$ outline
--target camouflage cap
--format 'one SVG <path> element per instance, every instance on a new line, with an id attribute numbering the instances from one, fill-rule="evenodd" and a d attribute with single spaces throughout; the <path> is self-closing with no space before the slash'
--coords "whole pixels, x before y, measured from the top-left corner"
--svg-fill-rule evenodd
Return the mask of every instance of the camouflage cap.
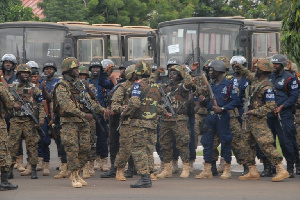
<path id="1" fill-rule="evenodd" d="M 125 71 L 125 78 L 128 80 L 132 78 L 132 75 L 135 71 L 135 64 L 131 64 L 133 65 L 128 66 Z"/>
<path id="2" fill-rule="evenodd" d="M 20 72 L 29 72 L 31 75 L 31 68 L 26 64 L 21 64 L 17 66 L 17 74 Z"/>
<path id="3" fill-rule="evenodd" d="M 150 63 L 145 60 L 139 60 L 135 66 L 135 71 L 136 75 L 140 76 L 143 75 L 148 75 L 148 77 L 151 73 L 151 67 Z"/>
<path id="4" fill-rule="evenodd" d="M 272 72 L 273 68 L 273 64 L 267 59 L 260 59 L 262 60 L 258 60 L 257 65 L 257 66 L 261 71 Z"/>
<path id="5" fill-rule="evenodd" d="M 88 68 L 86 66 L 82 65 L 80 65 L 79 68 L 79 74 L 87 74 L 88 76 L 89 73 Z"/>
<path id="6" fill-rule="evenodd" d="M 62 73 L 66 72 L 72 69 L 79 67 L 79 61 L 74 57 L 67 57 L 69 58 L 65 58 L 62 62 L 61 66 L 62 70 Z"/>
<path id="7" fill-rule="evenodd" d="M 230 61 L 228 57 L 224 56 L 220 56 L 216 57 L 216 60 L 220 60 L 224 62 L 227 69 L 230 68 Z"/>

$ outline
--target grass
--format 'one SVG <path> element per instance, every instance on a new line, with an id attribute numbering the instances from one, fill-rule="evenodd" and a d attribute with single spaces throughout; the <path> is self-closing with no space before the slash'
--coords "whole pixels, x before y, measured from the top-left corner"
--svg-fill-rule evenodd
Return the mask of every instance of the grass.
<path id="1" fill-rule="evenodd" d="M 282 151 L 279 143 L 278 137 L 276 137 L 276 147 L 280 154 L 281 155 L 282 155 Z M 197 151 L 196 154 L 198 156 L 203 156 L 203 151 Z M 221 151 L 221 147 L 219 145 L 218 149 L 219 153 Z M 234 156 L 233 152 L 232 155 L 233 156 Z"/>

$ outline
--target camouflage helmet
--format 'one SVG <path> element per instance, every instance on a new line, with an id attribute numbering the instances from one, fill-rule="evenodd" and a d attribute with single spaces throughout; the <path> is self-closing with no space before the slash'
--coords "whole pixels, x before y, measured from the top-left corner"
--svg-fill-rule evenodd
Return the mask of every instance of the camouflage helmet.
<path id="1" fill-rule="evenodd" d="M 150 63 L 145 60 L 140 60 L 136 63 L 135 67 L 135 71 L 136 75 L 141 76 L 143 75 L 150 76 L 151 72 L 151 67 Z"/>
<path id="2" fill-rule="evenodd" d="M 282 64 L 284 68 L 286 65 L 287 67 L 287 59 L 284 55 L 280 54 L 276 54 L 272 56 L 271 61 L 273 64 Z"/>
<path id="3" fill-rule="evenodd" d="M 132 75 L 135 71 L 135 64 L 131 64 L 133 65 L 128 66 L 125 71 L 125 78 L 128 80 L 132 78 Z"/>
<path id="4" fill-rule="evenodd" d="M 167 67 L 168 69 L 169 65 L 180 65 L 180 63 L 181 63 L 179 59 L 175 58 L 170 58 L 167 63 Z"/>
<path id="5" fill-rule="evenodd" d="M 39 69 L 39 65 L 34 61 L 29 61 L 26 63 L 30 68 L 34 68 Z"/>
<path id="6" fill-rule="evenodd" d="M 258 69 L 260 69 L 262 71 L 268 72 L 272 72 L 273 68 L 272 63 L 267 59 L 260 59 L 262 60 L 258 60 L 257 65 Z"/>
<path id="7" fill-rule="evenodd" d="M 91 60 L 89 67 L 89 71 L 91 71 L 91 68 L 94 67 L 99 67 L 103 69 L 103 67 L 101 63 L 101 60 L 97 58 L 95 58 Z"/>
<path id="8" fill-rule="evenodd" d="M 227 69 L 231 68 L 230 67 L 230 61 L 228 57 L 224 56 L 219 56 L 215 58 L 217 59 L 215 60 L 219 60 L 224 62 Z"/>
<path id="9" fill-rule="evenodd" d="M 174 65 L 170 67 L 169 70 L 170 71 L 175 71 L 180 72 L 182 69 L 182 67 L 178 65 Z"/>
<path id="10" fill-rule="evenodd" d="M 44 73 L 44 69 L 47 67 L 50 67 L 54 68 L 55 72 L 57 71 L 57 67 L 55 62 L 51 60 L 50 60 L 46 62 L 45 62 L 43 66 L 43 71 Z"/>
<path id="11" fill-rule="evenodd" d="M 210 62 L 214 61 L 212 59 L 208 59 L 204 64 L 204 66 L 208 66 L 210 63 Z"/>
<path id="12" fill-rule="evenodd" d="M 79 68 L 79 74 L 85 74 L 89 75 L 89 72 L 86 66 L 82 65 L 80 65 Z"/>
<path id="13" fill-rule="evenodd" d="M 208 67 L 212 67 L 215 71 L 222 72 L 226 72 L 226 67 L 225 63 L 221 60 L 213 60 L 213 61 L 209 63 Z"/>
<path id="14" fill-rule="evenodd" d="M 29 66 L 26 64 L 21 64 L 17 66 L 17 74 L 20 72 L 29 72 L 29 74 L 31 74 L 31 70 L 30 66 Z"/>
<path id="15" fill-rule="evenodd" d="M 1 61 L 3 62 L 6 61 L 9 61 L 15 64 L 17 64 L 17 62 L 16 57 L 12 54 L 6 54 L 2 57 Z"/>
<path id="16" fill-rule="evenodd" d="M 79 67 L 79 64 L 78 60 L 74 57 L 69 57 L 65 58 L 62 62 L 61 66 L 62 70 L 62 73 L 64 73 L 75 68 Z"/>
<path id="17" fill-rule="evenodd" d="M 230 65 L 237 64 L 241 65 L 239 66 L 244 66 L 246 62 L 246 61 L 245 57 L 241 56 L 233 56 L 230 61 Z"/>

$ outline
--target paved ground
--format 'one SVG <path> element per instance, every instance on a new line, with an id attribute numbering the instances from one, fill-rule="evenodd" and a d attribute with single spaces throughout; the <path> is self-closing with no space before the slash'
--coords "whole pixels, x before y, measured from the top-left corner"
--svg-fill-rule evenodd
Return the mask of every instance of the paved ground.
<path id="1" fill-rule="evenodd" d="M 98 199 L 109 200 L 117 200 L 122 199 L 139 200 L 143 199 L 150 200 L 158 200 L 162 199 L 169 200 L 193 200 L 197 199 L 208 200 L 251 200 L 255 199 L 260 200 L 300 200 L 300 192 L 299 188 L 300 182 L 300 175 L 293 179 L 289 179 L 279 183 L 273 183 L 270 178 L 263 178 L 258 181 L 239 181 L 238 177 L 242 168 L 238 167 L 233 160 L 232 172 L 233 176 L 231 180 L 220 180 L 217 176 L 212 179 L 202 180 L 194 179 L 194 175 L 199 173 L 203 166 L 201 157 L 198 157 L 195 164 L 196 171 L 187 179 L 180 179 L 179 174 L 175 174 L 173 178 L 163 179 L 157 181 L 153 181 L 153 187 L 148 189 L 132 189 L 128 186 L 134 183 L 140 178 L 137 176 L 124 182 L 118 182 L 113 179 L 100 179 L 98 170 L 95 176 L 87 180 L 88 186 L 78 189 L 71 188 L 69 179 L 52 179 L 57 172 L 55 168 L 58 164 L 57 158 L 55 158 L 56 152 L 54 146 L 51 145 L 52 160 L 50 165 L 51 171 L 51 176 L 46 177 L 42 176 L 42 172 L 38 172 L 39 180 L 31 180 L 30 177 L 21 177 L 15 169 L 15 178 L 11 182 L 19 185 L 19 189 L 12 191 L 4 191 L 0 193 L 0 200 L 63 200 L 67 199 L 82 200 L 80 199 L 89 200 Z M 259 171 L 262 169 L 262 164 L 258 164 Z M 156 163 L 160 162 L 156 156 Z"/>

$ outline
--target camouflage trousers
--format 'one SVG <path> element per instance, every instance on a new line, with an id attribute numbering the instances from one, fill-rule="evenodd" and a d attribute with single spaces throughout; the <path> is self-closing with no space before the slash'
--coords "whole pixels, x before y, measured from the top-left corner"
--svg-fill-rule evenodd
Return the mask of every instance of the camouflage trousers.
<path id="1" fill-rule="evenodd" d="M 245 146 L 243 150 L 243 154 L 245 159 L 245 161 L 248 166 L 253 165 L 255 165 L 256 147 L 256 143 L 257 143 L 259 147 L 264 154 L 273 165 L 276 165 L 282 162 L 283 158 L 282 157 L 277 150 L 273 145 L 274 141 L 273 135 L 267 124 L 266 119 L 267 118 L 260 118 L 253 116 L 249 115 L 249 122 L 247 128 L 248 128 L 245 132 L 244 130 L 243 139 L 245 143 Z"/>
<path id="2" fill-rule="evenodd" d="M 245 161 L 243 155 L 243 150 L 245 146 L 245 143 L 243 139 L 243 132 L 239 121 L 237 117 L 234 117 L 230 119 L 229 127 L 233 137 L 231 145 L 232 149 L 233 152 L 236 158 L 238 164 L 243 165 L 241 164 L 245 164 Z M 213 150 L 213 156 L 212 160 L 215 161 L 217 161 L 219 156 L 219 152 L 217 148 L 220 144 L 220 140 L 218 136 L 217 135 L 214 137 Z"/>
<path id="3" fill-rule="evenodd" d="M 62 127 L 60 133 L 62 142 L 64 146 L 67 157 L 67 161 L 68 169 L 71 171 L 77 170 L 81 168 L 85 165 L 88 160 L 88 156 L 90 151 L 90 131 L 89 124 L 86 122 L 64 122 L 63 124 L 62 122 Z"/>
<path id="4" fill-rule="evenodd" d="M 12 161 L 11 160 L 10 151 L 9 153 L 8 144 L 8 136 L 6 124 L 5 120 L 2 118 L 0 118 L 0 166 L 2 170 L 7 171 L 8 171 Z"/>
<path id="5" fill-rule="evenodd" d="M 32 165 L 36 165 L 38 162 L 38 145 L 40 138 L 37 129 L 34 127 L 36 126 L 34 122 L 27 117 L 21 117 L 26 119 L 27 121 L 22 120 L 21 121 L 19 117 L 14 117 L 10 120 L 9 141 L 9 146 L 10 152 L 12 159 L 12 164 L 15 164 L 16 160 L 16 158 L 19 148 L 19 144 L 22 139 L 22 133 L 23 135 L 25 140 L 27 152 L 28 152 L 28 163 Z"/>
<path id="6" fill-rule="evenodd" d="M 96 160 L 97 157 L 96 152 L 96 143 L 97 139 L 96 134 L 96 120 L 92 119 L 92 120 L 87 123 L 89 123 L 90 131 L 90 145 L 91 147 L 90 152 L 88 156 L 88 160 L 93 161 L 91 160 Z"/>
<path id="7" fill-rule="evenodd" d="M 132 144 L 132 140 L 133 138 L 131 132 L 132 129 L 130 125 L 128 124 L 122 124 L 119 131 L 120 135 L 119 142 L 119 150 L 116 156 L 114 164 L 115 167 L 124 168 L 128 160 L 131 155 Z"/>
<path id="8" fill-rule="evenodd" d="M 143 175 L 150 174 L 150 172 L 153 172 L 154 166 L 154 159 L 153 154 L 155 146 L 156 140 L 156 130 L 142 127 L 131 126 L 130 131 L 130 136 L 132 141 L 131 152 L 134 162 L 136 168 L 139 175 Z"/>
<path id="9" fill-rule="evenodd" d="M 195 114 L 195 133 L 196 139 L 199 135 L 203 135 L 203 131 L 201 127 L 203 127 L 204 123 L 205 123 L 205 119 L 206 115 Z"/>
<path id="10" fill-rule="evenodd" d="M 166 163 L 170 163 L 173 159 L 173 148 L 174 140 L 176 143 L 176 147 L 179 151 L 179 154 L 181 158 L 182 162 L 188 163 L 189 161 L 189 148 L 190 136 L 189 131 L 187 127 L 187 121 L 183 120 L 181 120 L 176 122 L 174 121 L 163 121 L 161 125 L 161 127 L 160 138 L 159 138 L 163 156 L 164 158 L 164 162 Z"/>

